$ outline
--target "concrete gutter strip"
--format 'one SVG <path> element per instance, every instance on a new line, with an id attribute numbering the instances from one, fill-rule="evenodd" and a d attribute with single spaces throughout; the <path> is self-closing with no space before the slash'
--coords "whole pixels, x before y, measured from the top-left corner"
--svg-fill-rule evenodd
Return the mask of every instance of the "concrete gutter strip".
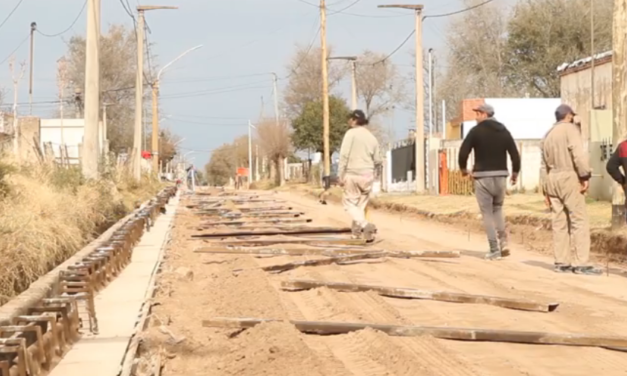
<path id="1" fill-rule="evenodd" d="M 0 326 L 12 325 L 12 321 L 15 317 L 26 314 L 29 308 L 34 306 L 43 299 L 50 297 L 55 287 L 58 283 L 59 274 L 68 267 L 78 262 L 96 249 L 127 221 L 129 220 L 148 204 L 150 200 L 148 200 L 138 208 L 114 224 L 97 238 L 68 259 L 30 285 L 29 288 L 2 306 L 0 308 Z"/>

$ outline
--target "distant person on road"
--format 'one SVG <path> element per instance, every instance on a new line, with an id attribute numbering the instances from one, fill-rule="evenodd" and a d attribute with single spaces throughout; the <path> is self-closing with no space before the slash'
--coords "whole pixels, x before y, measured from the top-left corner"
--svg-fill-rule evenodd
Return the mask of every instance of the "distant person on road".
<path id="1" fill-rule="evenodd" d="M 627 179 L 625 175 L 627 174 L 627 141 L 622 141 L 616 148 L 616 149 L 608 161 L 606 165 L 606 169 L 608 173 L 616 182 L 622 186 L 627 195 Z M 624 223 L 627 219 L 627 217 L 623 217 L 622 220 Z M 627 212 L 627 200 L 625 203 L 625 209 Z"/>
<path id="2" fill-rule="evenodd" d="M 369 242 L 373 241 L 377 230 L 375 225 L 369 222 L 365 216 L 365 211 L 376 176 L 382 163 L 379 144 L 376 138 L 367 128 L 368 120 L 363 111 L 355 110 L 349 115 L 349 124 L 351 128 L 346 132 L 341 145 L 338 169 L 339 184 L 343 187 L 343 206 L 352 218 L 352 232 L 353 238 L 364 238 Z"/>
<path id="3" fill-rule="evenodd" d="M 577 274 L 598 275 L 601 271 L 589 265 L 590 242 L 590 233 L 588 217 L 586 207 L 585 194 L 588 189 L 591 176 L 591 170 L 587 154 L 584 150 L 580 127 L 576 125 L 574 120 L 576 115 L 570 106 L 562 104 L 555 110 L 556 123 L 547 133 L 541 141 L 543 190 L 553 214 L 552 222 L 554 246 L 555 272 L 573 272 Z"/>
<path id="4" fill-rule="evenodd" d="M 484 104 L 472 110 L 476 113 L 477 125 L 469 131 L 461 146 L 459 153 L 459 166 L 463 176 L 470 175 L 474 180 L 474 188 L 476 197 L 489 243 L 489 250 L 485 257 L 488 260 L 497 260 L 510 255 L 504 215 L 502 210 L 506 193 L 508 172 L 507 159 L 507 153 L 511 159 L 512 167 L 511 184 L 515 186 L 521 166 L 520 156 L 515 141 L 505 126 L 494 118 L 495 112 L 491 105 Z M 467 169 L 467 163 L 469 156 L 474 150 L 474 164 L 472 174 Z"/>

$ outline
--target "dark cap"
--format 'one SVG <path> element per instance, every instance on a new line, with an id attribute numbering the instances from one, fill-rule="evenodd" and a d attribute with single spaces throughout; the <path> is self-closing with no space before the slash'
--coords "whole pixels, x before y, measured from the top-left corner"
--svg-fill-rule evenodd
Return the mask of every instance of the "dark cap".
<path id="1" fill-rule="evenodd" d="M 561 120 L 565 118 L 567 115 L 571 114 L 576 117 L 576 114 L 570 106 L 566 104 L 561 104 L 556 108 L 555 113 L 555 115 L 557 119 L 557 120 Z"/>
<path id="2" fill-rule="evenodd" d="M 495 111 L 493 106 L 484 103 L 484 104 L 481 105 L 474 108 L 473 107 L 473 111 L 477 112 L 481 112 L 489 115 L 492 116 L 494 115 Z"/>
<path id="3" fill-rule="evenodd" d="M 362 110 L 357 109 L 351 112 L 349 117 L 350 119 L 359 120 L 364 120 L 366 119 L 366 115 L 365 114 Z"/>

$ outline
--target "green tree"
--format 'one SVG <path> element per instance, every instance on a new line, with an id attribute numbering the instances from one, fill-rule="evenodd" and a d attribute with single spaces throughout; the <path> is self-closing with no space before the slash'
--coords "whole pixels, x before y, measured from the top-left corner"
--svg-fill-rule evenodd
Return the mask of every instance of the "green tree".
<path id="1" fill-rule="evenodd" d="M 518 3 L 508 24 L 507 31 L 508 68 L 507 73 L 509 82 L 534 96 L 545 97 L 560 97 L 560 78 L 556 69 L 560 64 L 586 57 L 591 55 L 590 34 L 590 0 L 526 0 Z M 610 50 L 612 41 L 612 22 L 613 0 L 597 0 L 594 5 L 595 31 L 595 51 L 600 52 Z"/>
<path id="2" fill-rule="evenodd" d="M 323 127 L 322 100 L 315 100 L 306 103 L 298 117 L 292 121 L 292 126 L 294 131 L 292 134 L 292 140 L 294 147 L 298 150 L 309 150 L 315 152 L 323 152 Z M 347 120 L 350 113 L 350 110 L 345 100 L 336 96 L 329 96 L 329 106 L 330 120 L 329 118 L 330 134 L 329 140 L 331 154 L 339 149 L 343 137 L 348 128 Z"/>

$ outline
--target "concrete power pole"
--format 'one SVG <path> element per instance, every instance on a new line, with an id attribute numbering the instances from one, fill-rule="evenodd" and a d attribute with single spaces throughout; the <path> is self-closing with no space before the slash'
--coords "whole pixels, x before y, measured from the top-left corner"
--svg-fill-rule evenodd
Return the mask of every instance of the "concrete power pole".
<path id="1" fill-rule="evenodd" d="M 13 102 L 13 130 L 14 134 L 13 139 L 13 150 L 15 157 L 19 159 L 19 137 L 20 139 L 19 125 L 17 107 L 18 109 L 18 91 L 19 83 L 24 75 L 25 69 L 25 63 L 20 63 L 20 71 L 18 76 L 15 75 L 15 59 L 13 56 L 10 61 L 9 66 L 10 67 L 13 84 L 14 101 Z"/>
<path id="2" fill-rule="evenodd" d="M 98 146 L 99 124 L 100 102 L 100 77 L 99 48 L 100 26 L 100 0 L 88 0 L 87 13 L 86 50 L 85 84 L 84 103 L 84 117 L 85 121 L 81 161 L 83 175 L 88 179 L 93 179 L 98 177 L 98 167 L 99 153 Z"/>
<path id="3" fill-rule="evenodd" d="M 60 127 L 61 147 L 65 147 L 64 130 L 64 110 L 65 88 L 67 85 L 67 64 L 66 59 L 63 57 L 57 61 L 58 66 L 57 71 L 57 83 L 59 91 L 59 105 Z"/>
<path id="4" fill-rule="evenodd" d="M 356 72 L 356 66 L 357 56 L 339 56 L 337 57 L 329 57 L 328 60 L 346 60 L 350 62 L 351 66 L 351 106 L 353 110 L 357 109 L 357 95 Z"/>
<path id="5" fill-rule="evenodd" d="M 141 178 L 141 157 L 142 145 L 143 99 L 143 78 L 144 66 L 143 62 L 144 52 L 145 11 L 167 9 L 178 9 L 178 7 L 168 6 L 159 6 L 141 5 L 136 8 L 138 12 L 137 33 L 137 59 L 136 82 L 135 111 L 134 143 L 133 152 L 133 175 L 135 180 L 139 182 Z M 155 94 L 153 88 L 153 96 Z M 158 170 L 158 161 L 157 168 Z"/>
<path id="6" fill-rule="evenodd" d="M 627 74 L 627 67 L 625 61 L 627 52 L 625 47 L 626 39 L 625 31 L 627 27 L 627 0 L 614 0 L 613 23 L 613 58 L 612 56 L 613 68 L 612 103 L 613 115 L 613 145 L 616 150 L 620 142 L 624 140 L 627 135 L 627 83 L 625 80 L 625 74 Z M 614 184 L 612 203 L 612 228 L 619 228 L 625 227 L 626 223 L 625 212 L 625 194 L 623 188 L 618 184 Z"/>
<path id="7" fill-rule="evenodd" d="M 425 164 L 424 119 L 424 88 L 423 65 L 422 36 L 422 18 L 423 5 L 379 5 L 378 8 L 395 8 L 410 9 L 415 12 L 415 52 L 416 80 L 415 84 L 416 96 L 416 107 L 415 118 L 416 126 L 415 139 L 416 157 L 415 164 L 416 170 L 415 175 L 416 185 L 416 192 L 420 193 L 424 192 L 425 186 Z"/>
<path id="8" fill-rule="evenodd" d="M 32 22 L 30 25 L 30 53 L 29 76 L 29 113 L 32 117 L 33 111 L 33 106 L 32 108 L 33 98 L 33 90 L 34 68 L 34 36 L 37 26 L 36 22 Z"/>
<path id="9" fill-rule="evenodd" d="M 321 63 L 322 85 L 323 118 L 323 152 L 324 176 L 329 180 L 330 172 L 330 126 L 329 109 L 328 76 L 327 44 L 326 37 L 326 5 L 325 0 L 320 0 L 320 23 L 321 45 Z"/>

